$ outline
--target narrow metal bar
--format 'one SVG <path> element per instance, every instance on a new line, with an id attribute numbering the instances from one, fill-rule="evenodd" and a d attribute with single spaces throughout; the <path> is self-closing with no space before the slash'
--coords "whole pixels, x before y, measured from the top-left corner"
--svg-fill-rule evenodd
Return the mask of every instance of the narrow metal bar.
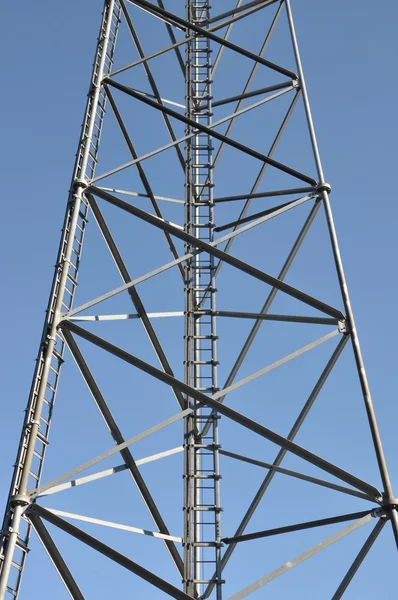
<path id="1" fill-rule="evenodd" d="M 343 336 L 326 365 L 322 373 L 303 407 L 295 421 L 287 437 L 290 441 L 294 440 L 331 372 L 342 352 L 348 340 L 348 336 Z M 263 481 L 246 511 L 236 531 L 235 536 L 242 535 L 259 505 L 263 497 L 274 477 L 275 472 L 272 468 L 268 473 Z M 236 546 L 232 544 L 225 551 L 222 562 L 222 568 L 224 569 L 232 555 Z M 281 448 L 272 464 L 278 468 L 287 454 L 287 449 Z M 213 584 L 210 584 L 203 595 L 204 599 L 209 597 L 213 588 Z M 364 493 L 368 496 L 368 491 Z M 373 494 L 369 495 L 374 498 Z"/>
<path id="2" fill-rule="evenodd" d="M 187 242 L 192 246 L 204 251 L 218 258 L 240 270 L 272 286 L 320 311 L 325 313 L 340 320 L 345 318 L 340 311 L 315 298 L 256 268 L 220 250 L 213 245 L 211 245 L 148 213 L 94 186 L 90 186 L 89 191 L 110 203 L 151 224 L 158 228 L 168 231 L 180 239 Z"/>
<path id="3" fill-rule="evenodd" d="M 62 320 L 69 319 L 76 314 L 108 299 L 141 283 L 187 260 L 192 256 L 200 253 L 203 250 L 199 250 L 183 255 L 183 256 L 131 281 L 131 282 L 117 288 L 69 311 L 62 316 Z M 215 247 L 261 224 L 264 220 L 268 220 L 268 217 L 266 216 L 235 230 L 228 234 L 211 242 L 210 245 Z M 316 210 L 320 205 L 315 205 Z"/>
<path id="4" fill-rule="evenodd" d="M 120 320 L 141 319 L 140 315 L 137 313 L 132 314 L 126 313 L 124 314 L 116 314 L 94 315 L 86 315 L 78 317 L 72 317 L 72 320 L 79 322 L 86 321 L 109 321 Z M 156 318 L 184 317 L 184 311 L 173 311 L 175 312 L 153 313 L 145 313 L 149 319 Z M 327 319 L 326 319 L 321 320 L 324 321 L 331 321 Z M 334 322 L 337 322 L 335 320 L 331 320 Z"/>
<path id="5" fill-rule="evenodd" d="M 296 74 L 274 63 L 264 59 L 259 56 L 216 35 L 209 30 L 202 28 L 192 22 L 188 22 L 184 19 L 144 0 L 128 0 L 132 3 L 136 5 L 147 9 L 154 14 L 157 14 L 170 19 L 176 23 L 183 26 L 188 30 L 196 32 L 196 33 L 230 49 L 243 56 L 261 64 L 275 71 L 292 79 L 296 79 Z"/>
<path id="6" fill-rule="evenodd" d="M 275 369 L 320 345 L 336 336 L 340 334 L 339 330 L 337 329 L 314 341 L 307 345 L 302 347 L 290 354 L 259 370 L 229 386 L 224 388 L 212 396 L 213 399 L 218 399 L 221 397 L 224 399 L 226 395 L 259 377 Z"/>
<path id="7" fill-rule="evenodd" d="M 110 476 L 129 469 L 126 463 L 94 473 L 90 475 L 78 478 L 53 487 L 49 489 L 44 493 L 39 495 L 38 497 L 43 497 L 69 489 L 106 477 Z M 183 445 L 169 450 L 165 451 L 136 460 L 135 463 L 138 466 L 170 456 L 183 451 Z"/>
<path id="8" fill-rule="evenodd" d="M 108 76 L 114 76 L 131 68 L 147 62 L 172 50 L 178 49 L 182 45 L 186 44 L 196 38 L 198 34 L 194 34 L 183 39 L 148 55 L 138 60 L 123 66 L 110 72 Z M 249 15 L 259 10 L 259 8 L 255 7 L 251 9 L 248 9 L 244 15 L 238 15 L 214 25 L 207 29 L 208 32 L 214 32 L 228 26 Z M 132 0 L 127 1 L 132 2 Z"/>
<path id="9" fill-rule="evenodd" d="M 295 85 L 295 82 L 292 80 L 288 80 L 290 81 L 280 83 L 253 91 L 230 97 L 212 103 L 213 108 L 233 102 L 242 100 L 264 94 L 270 92 L 291 87 Z"/>
<path id="10" fill-rule="evenodd" d="M 37 504 L 33 504 L 29 510 L 29 515 L 36 514 L 77 539 L 96 550 L 102 554 L 148 582 L 170 596 L 178 600 L 192 600 L 192 598 L 180 590 L 146 569 L 95 538 L 45 509 Z"/>
<path id="11" fill-rule="evenodd" d="M 277 216 L 286 212 L 291 209 L 296 207 L 311 199 L 313 196 L 308 195 L 301 198 L 265 210 L 226 224 L 221 226 L 215 227 L 214 230 L 216 232 L 220 232 L 243 224 L 264 216 L 268 215 L 273 216 Z"/>
<path id="12" fill-rule="evenodd" d="M 110 192 L 136 197 L 147 198 L 151 197 L 147 194 L 125 190 L 113 188 L 100 187 L 100 188 Z M 154 195 L 155 200 L 165 201 L 180 204 L 184 204 L 184 200 L 162 196 Z"/>
<path id="13" fill-rule="evenodd" d="M 35 530 L 38 537 L 59 575 L 69 594 L 73 600 L 85 600 L 84 597 L 56 545 L 40 517 L 32 512 L 29 517 L 32 525 Z"/>
<path id="14" fill-rule="evenodd" d="M 263 162 L 268 164 L 285 173 L 303 181 L 313 186 L 317 185 L 316 180 L 269 157 L 237 141 L 230 138 L 214 130 L 214 124 L 212 128 L 205 126 L 198 122 L 193 120 L 170 108 L 137 93 L 135 91 L 120 83 L 107 77 L 104 81 L 104 84 L 109 85 L 154 108 L 171 116 L 177 120 L 182 122 L 190 126 L 194 129 L 206 133 L 230 146 L 247 154 Z"/>
<path id="15" fill-rule="evenodd" d="M 251 193 L 247 193 L 247 194 L 214 198 L 214 202 L 216 203 L 250 199 L 274 197 L 286 195 L 291 195 L 299 193 L 316 193 L 316 187 L 303 187 L 301 188 L 295 188 L 284 190 L 276 190 L 267 192 Z"/>
<path id="16" fill-rule="evenodd" d="M 288 315 L 268 314 L 230 311 L 217 310 L 214 315 L 218 317 L 236 318 L 255 319 L 274 321 L 312 324 L 331 325 L 336 325 L 340 322 L 337 319 L 331 318 L 313 317 Z M 209 314 L 209 311 L 198 311 L 198 313 L 205 314 Z M 85 317 L 81 317 L 82 321 Z"/>
<path id="17" fill-rule="evenodd" d="M 226 416 L 246 428 L 276 444 L 343 481 L 379 500 L 381 495 L 376 488 L 296 444 L 273 431 L 253 421 L 244 415 L 221 403 L 212 396 L 208 396 L 169 375 L 144 361 L 69 321 L 65 321 L 62 326 L 63 330 L 67 329 L 99 347 L 157 379 L 169 385 L 177 387 L 188 396 Z M 171 420 L 167 420 L 137 437 L 146 436 L 155 429 L 165 426 Z M 170 419 L 176 420 L 187 411 L 183 411 Z M 109 457 L 109 452 L 113 453 L 118 451 L 118 447 L 105 453 Z M 57 480 L 47 484 L 48 488 L 57 484 Z M 74 476 L 75 472 L 80 472 L 82 467 L 78 467 L 79 471 L 74 470 L 68 477 Z M 98 457 L 92 460 L 98 461 Z"/>
<path id="18" fill-rule="evenodd" d="M 303 101 L 319 180 L 323 187 L 322 195 L 337 273 L 341 292 L 350 329 L 352 346 L 368 420 L 380 474 L 383 484 L 386 502 L 393 507 L 397 504 L 393 492 L 376 418 L 356 328 L 341 257 L 332 213 L 329 200 L 328 187 L 325 180 L 317 142 L 301 59 L 299 51 L 290 2 L 290 0 L 286 0 L 285 4 L 293 47 L 301 85 Z M 398 516 L 394 508 L 391 517 L 391 522 L 396 543 L 398 548 Z"/>
<path id="19" fill-rule="evenodd" d="M 145 55 L 139 39 L 137 33 L 125 4 L 124 0 L 119 0 L 126 22 L 127 26 L 129 30 L 140 58 L 143 58 Z M 162 103 L 162 100 L 158 88 L 148 63 L 144 61 L 143 66 L 149 83 L 157 102 Z M 176 137 L 174 131 L 167 114 L 162 113 L 162 117 L 165 123 L 167 130 L 172 141 L 176 141 Z M 175 147 L 179 162 L 183 170 L 185 168 L 185 164 L 183 155 L 178 145 L 175 146 Z"/>
<path id="20" fill-rule="evenodd" d="M 282 575 L 294 567 L 346 536 L 367 523 L 373 518 L 370 514 L 352 524 L 329 537 L 322 542 L 318 544 L 291 560 L 272 572 L 256 581 L 228 599 L 229 600 L 241 600 L 271 581 Z"/>
<path id="21" fill-rule="evenodd" d="M 118 166 L 91 179 L 91 183 L 93 183 L 103 179 L 144 161 L 155 156 L 188 140 L 197 135 L 197 131 L 196 130 L 174 141 L 157 148 L 128 162 Z M 241 115 L 246 113 L 283 95 L 291 91 L 296 88 L 292 86 L 282 90 L 255 103 L 241 109 L 207 126 L 210 130 L 236 118 Z M 109 88 L 107 85 L 108 80 L 104 82 L 104 89 L 109 93 Z"/>
<path id="22" fill-rule="evenodd" d="M 387 520 L 386 518 L 380 518 L 357 555 L 342 581 L 331 600 L 339 600 L 341 599 L 352 580 L 377 538 L 384 526 Z"/>
<path id="23" fill-rule="evenodd" d="M 305 522 L 297 524 L 276 528 L 265 530 L 230 538 L 223 538 L 223 542 L 227 544 L 234 543 L 238 543 L 282 534 L 334 524 L 362 518 L 367 515 L 371 515 L 373 511 L 367 510 L 363 511 L 347 514 L 334 517 Z"/>
<path id="24" fill-rule="evenodd" d="M 183 541 L 181 537 L 167 535 L 157 532 L 122 524 L 78 514 L 68 512 L 60 510 L 43 507 L 50 512 L 55 515 L 85 522 L 130 532 L 148 536 L 180 543 Z"/>
<path id="25" fill-rule="evenodd" d="M 147 314 L 141 299 L 135 287 L 129 287 L 128 292 L 132 302 L 139 316 L 158 359 L 163 369 L 171 375 L 174 375 L 164 351 Z M 131 277 L 108 227 L 106 222 L 93 196 L 90 195 L 89 202 L 99 228 L 101 232 L 122 279 L 125 284 L 131 282 Z M 185 402 L 178 390 L 172 390 L 181 409 L 185 407 Z M 172 246 L 169 248 L 173 248 L 172 253 L 175 258 L 179 258 L 173 243 L 170 239 Z M 170 236 L 168 235 L 168 241 Z"/>
<path id="26" fill-rule="evenodd" d="M 274 3 L 279 0 L 253 0 L 250 2 L 248 2 L 238 8 L 235 8 L 225 12 L 217 15 L 213 17 L 209 20 L 209 24 L 216 22 L 223 18 L 233 15 L 246 10 L 254 6 L 262 5 L 261 9 Z"/>
<path id="27" fill-rule="evenodd" d="M 219 64 L 222 56 L 226 46 L 219 46 L 216 57 L 213 64 L 211 68 L 211 72 L 210 74 L 212 79 L 214 80 L 215 74 Z M 226 40 L 228 40 L 235 22 L 236 22 L 234 17 L 229 23 L 226 31 L 223 37 Z M 238 0 L 235 8 L 235 12 L 241 5 L 243 0 Z M 242 18 L 248 15 L 245 12 L 245 15 L 242 15 Z M 214 104 L 212 101 L 212 107 Z"/>
<path id="28" fill-rule="evenodd" d="M 303 226 L 298 235 L 278 276 L 278 280 L 283 281 L 285 278 L 295 258 L 301 245 L 304 240 L 313 221 L 320 207 L 319 203 L 316 203 L 311 210 Z M 234 380 L 262 324 L 262 319 L 258 319 L 249 334 L 226 380 L 224 387 L 228 387 Z M 261 315 L 266 315 L 272 304 L 276 296 L 278 290 L 274 287 L 269 294 L 260 312 Z M 220 398 L 220 402 L 223 402 L 223 398 Z"/>
<path id="29" fill-rule="evenodd" d="M 47 490 L 54 487 L 68 479 L 108 458 L 116 453 L 120 452 L 129 446 L 136 443 L 169 425 L 183 418 L 193 410 L 191 409 L 186 409 L 169 418 L 122 443 L 115 446 L 95 457 L 61 475 L 30 493 L 30 498 L 33 499 L 42 494 Z"/>
<path id="30" fill-rule="evenodd" d="M 220 454 L 238 460 L 251 464 L 295 478 L 340 492 L 366 500 L 374 502 L 374 498 L 356 490 L 342 486 L 323 480 L 316 478 L 294 471 L 276 466 L 273 464 L 264 462 L 221 449 L 219 450 Z"/>
<path id="31" fill-rule="evenodd" d="M 63 333 L 70 352 L 111 434 L 114 441 L 119 449 L 121 455 L 140 494 L 154 522 L 161 533 L 169 535 L 169 530 L 151 494 L 132 454 L 130 450 L 126 445 L 125 439 L 120 430 L 83 356 L 81 351 L 73 337 L 66 329 Z M 177 549 L 172 541 L 165 541 L 165 545 L 180 575 L 183 570 L 183 566 L 181 558 Z M 58 484 L 54 484 L 53 486 L 47 487 L 47 491 Z M 175 397 L 180 398 L 180 394 L 178 392 Z"/>
<path id="32" fill-rule="evenodd" d="M 185 63 L 183 58 L 179 47 L 175 47 L 174 50 L 176 56 L 181 70 L 183 75 L 185 75 Z M 172 44 L 176 44 L 177 41 L 172 28 L 169 23 L 165 23 L 166 29 L 168 33 L 170 40 Z M 165 8 L 164 4 L 162 0 L 157 0 L 158 4 L 160 8 L 165 9 Z M 147 65 L 147 62 L 143 63 Z"/>
<path id="33" fill-rule="evenodd" d="M 132 142 L 111 92 L 110 92 L 109 88 L 105 87 L 108 99 L 126 144 L 134 160 L 138 158 L 135 148 Z M 136 165 L 141 181 L 154 209 L 155 213 L 159 218 L 163 218 L 161 210 L 160 210 L 144 170 L 140 162 L 137 162 Z M 176 260 L 178 257 L 178 253 L 171 237 L 167 232 L 164 232 L 165 237 L 172 255 Z M 183 276 L 183 271 L 179 265 L 181 276 Z"/>

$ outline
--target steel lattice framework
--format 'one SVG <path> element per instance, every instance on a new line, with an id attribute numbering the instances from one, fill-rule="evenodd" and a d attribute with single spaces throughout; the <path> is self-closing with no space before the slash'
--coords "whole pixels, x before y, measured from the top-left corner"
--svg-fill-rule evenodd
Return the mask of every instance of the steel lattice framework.
<path id="1" fill-rule="evenodd" d="M 131 591 L 142 579 L 151 585 L 136 593 L 150 597 L 244 599 L 270 582 L 369 522 L 375 522 L 351 564 L 335 583 L 332 600 L 342 597 L 387 520 L 398 544 L 398 516 L 360 350 L 329 201 L 330 186 L 324 179 L 289 0 L 259 0 L 217 3 L 211 12 L 209 0 L 190 0 L 174 14 L 159 0 L 105 0 L 90 86 L 46 317 L 2 528 L 0 598 L 26 598 L 21 582 L 30 541 L 40 540 L 73 600 L 86 598 L 47 525 L 74 538 L 131 572 Z M 381 490 L 294 441 L 334 369 L 351 350 L 354 360 L 346 364 L 358 377 L 382 484 Z M 110 449 L 75 467 L 68 455 L 42 484 L 42 473 L 61 368 L 65 360 L 65 380 L 77 367 L 115 443 Z M 242 566 L 239 575 L 226 569 L 230 559 L 244 549 L 249 555 L 250 541 L 336 524 L 349 523 L 276 568 L 268 550 L 269 573 L 250 583 Z M 57 498 L 72 498 L 77 490 L 103 484 L 110 504 L 124 470 L 129 487 L 132 479 L 155 526 L 155 531 L 115 522 L 123 516 L 120 504 L 113 521 L 101 520 L 91 501 L 92 517 L 60 510 Z M 349 506 L 350 512 L 290 524 L 294 512 L 269 520 L 266 529 L 262 502 L 273 479 L 284 482 L 283 495 L 297 482 L 330 497 L 333 506 Z M 325 213 L 322 240 L 328 247 L 334 272 L 333 285 L 320 283 L 320 295 L 332 298 L 328 303 L 301 289 L 314 288 L 306 270 L 291 269 L 303 243 Z M 88 217 L 101 237 L 123 283 L 113 289 L 99 271 L 94 273 L 80 264 Z M 168 481 L 168 464 L 180 470 L 180 502 L 172 506 L 181 534 L 171 530 L 141 468 L 146 462 L 159 472 L 151 482 Z M 97 528 L 127 531 L 139 543 L 147 537 L 166 556 L 137 562 L 127 552 L 70 523 L 77 519 Z M 135 460 L 131 446 L 170 431 L 175 445 Z M 101 349 L 100 369 L 115 388 L 113 400 L 107 401 L 89 364 Z M 306 393 L 304 404 L 269 400 L 278 393 L 273 373 L 280 373 L 290 397 Z M 294 344 L 305 331 L 311 340 L 267 364 L 268 349 L 282 350 L 284 339 Z M 141 326 L 151 345 L 142 355 L 138 330 L 134 330 L 136 353 L 122 349 L 129 341 L 131 323 Z M 247 508 L 239 497 L 255 472 L 260 474 L 260 484 Z M 303 125 L 294 127 L 284 154 L 280 151 L 291 115 L 298 113 Z M 129 365 L 129 383 L 121 388 L 116 362 Z M 170 393 L 177 402 L 178 412 L 162 420 L 156 417 L 168 409 Z M 308 473 L 280 466 L 290 458 L 310 467 Z M 294 237 L 286 255 L 278 241 L 285 232 Z M 288 36 L 271 45 L 282 19 Z M 99 334 L 101 328 L 118 327 L 112 342 Z M 263 34 L 260 49 L 250 51 L 256 30 Z M 137 391 L 134 407 L 120 400 L 133 389 Z M 145 53 L 138 33 L 146 28 L 145 42 L 155 49 Z M 317 505 L 316 492 L 305 494 L 305 503 Z M 102 315 L 92 310 L 103 303 L 112 311 Z M 151 425 L 138 434 L 143 412 Z M 304 360 L 310 358 L 289 374 L 293 359 Z M 135 312 L 116 313 L 117 306 L 132 306 Z M 110 458 L 110 468 L 98 471 L 96 465 Z M 175 570 L 167 576 L 159 575 L 159 563 L 165 573 L 174 562 Z M 83 423 L 75 439 L 91 432 Z M 52 508 L 42 506 L 47 495 L 55 500 Z M 111 457 L 120 454 L 123 463 L 114 467 Z M 110 409 L 113 401 L 116 413 L 126 412 L 122 422 Z M 267 326 L 271 329 L 265 342 L 259 335 Z M 291 428 L 282 435 L 285 413 Z M 291 166 L 309 161 L 308 171 Z M 267 59 L 270 51 L 281 56 L 276 62 Z M 314 239 L 308 256 L 318 255 Z M 298 284 L 285 282 L 293 271 Z M 86 597 L 99 597 L 94 585 Z M 279 300 L 281 313 L 269 312 Z M 107 291 L 96 296 L 97 282 Z M 118 159 L 128 150 L 128 162 Z M 331 597 L 327 589 L 316 597 Z M 261 211 L 250 207 L 266 202 Z M 307 135 L 309 151 L 300 138 Z M 160 336 L 156 326 L 166 322 Z M 314 340 L 314 330 L 323 334 Z"/>

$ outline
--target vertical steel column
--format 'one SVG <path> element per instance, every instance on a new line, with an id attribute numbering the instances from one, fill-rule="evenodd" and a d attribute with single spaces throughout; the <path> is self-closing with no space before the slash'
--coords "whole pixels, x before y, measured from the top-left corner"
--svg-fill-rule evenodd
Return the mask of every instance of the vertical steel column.
<path id="1" fill-rule="evenodd" d="M 77 282 L 79 264 L 87 219 L 88 207 L 84 194 L 88 179 L 92 178 L 96 164 L 105 105 L 105 96 L 101 84 L 104 74 L 110 72 L 119 24 L 120 6 L 116 0 L 106 0 L 103 12 L 83 126 L 78 148 L 52 287 L 31 389 L 2 528 L 0 554 L 0 600 L 4 599 L 7 592 L 15 599 L 18 595 L 29 539 L 30 527 L 22 515 L 29 502 L 27 491 L 29 487 L 38 488 L 47 445 L 52 413 L 64 351 L 64 342 L 57 330 L 62 311 L 71 309 Z M 10 578 L 12 566 L 16 571 L 16 577 Z M 20 551 L 17 557 L 16 548 Z"/>
<path id="2" fill-rule="evenodd" d="M 391 510 L 391 521 L 396 543 L 398 548 L 398 514 L 396 510 L 397 501 L 394 496 L 390 480 L 375 413 L 363 360 L 346 281 L 329 198 L 330 187 L 325 180 L 314 127 L 298 45 L 290 3 L 290 0 L 285 0 L 286 8 L 292 41 L 297 66 L 304 105 L 319 181 L 319 188 L 324 206 L 339 283 L 346 314 L 357 369 L 369 424 L 384 490 L 385 503 Z"/>
<path id="3" fill-rule="evenodd" d="M 218 416 L 216 412 L 202 407 L 186 420 L 185 487 L 185 592 L 200 597 L 204 585 L 209 583 L 215 571 L 217 575 L 216 590 L 216 600 L 222 599 L 220 506 L 218 440 Z M 197 390 L 210 395 L 217 391 L 217 371 L 215 303 L 215 274 L 214 257 L 202 252 L 190 260 L 186 268 L 185 381 Z M 185 230 L 192 235 L 209 243 L 213 241 L 214 220 L 212 140 L 208 133 L 197 132 L 186 144 L 186 201 Z M 212 108 L 211 83 L 211 51 L 209 39 L 199 35 L 186 44 L 186 116 L 207 127 L 211 126 Z M 210 16 L 209 0 L 189 0 L 186 7 L 187 21 L 203 28 L 207 27 Z M 210 430 L 203 435 L 204 424 L 210 421 Z M 187 127 L 186 134 L 192 133 L 192 127 Z M 195 405 L 197 401 L 190 400 L 190 405 Z M 189 252 L 193 249 L 187 246 L 185 251 Z M 209 314 L 203 315 L 205 309 Z"/>

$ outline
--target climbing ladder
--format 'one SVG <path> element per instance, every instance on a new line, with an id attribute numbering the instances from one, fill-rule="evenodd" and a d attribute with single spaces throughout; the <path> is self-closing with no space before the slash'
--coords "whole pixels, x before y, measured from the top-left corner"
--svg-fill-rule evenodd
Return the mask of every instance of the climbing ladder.
<path id="1" fill-rule="evenodd" d="M 192 596 L 200 597 L 208 583 L 216 581 L 212 578 L 217 572 L 216 589 L 216 599 L 221 600 L 221 550 L 218 437 L 218 413 L 204 407 L 198 407 L 196 402 L 191 400 L 190 405 L 195 408 L 194 416 L 188 418 L 186 426 L 186 452 L 185 475 L 186 491 L 185 570 L 185 591 Z M 217 390 L 217 369 L 215 303 L 216 290 L 214 258 L 203 252 L 193 256 L 186 268 L 186 333 L 185 378 L 187 383 L 204 394 L 213 395 Z M 197 131 L 188 141 L 186 148 L 186 219 L 185 228 L 188 233 L 208 243 L 213 241 L 214 222 L 212 144 L 211 135 L 187 127 L 187 135 Z M 186 116 L 206 127 L 211 126 L 212 112 L 211 79 L 211 51 L 208 39 L 198 35 L 186 45 L 186 93 L 187 103 Z M 210 5 L 207 0 L 191 0 L 187 7 L 187 21 L 203 28 L 208 27 Z M 194 249 L 187 245 L 186 252 L 190 252 Z"/>
<path id="2" fill-rule="evenodd" d="M 93 68 L 93 72 L 78 149 L 56 265 L 32 386 L 30 392 L 11 485 L 1 532 L 0 553 L 0 574 L 5 567 L 9 572 L 6 590 L 7 598 L 17 598 L 20 587 L 30 534 L 30 526 L 24 517 L 14 526 L 15 507 L 23 505 L 26 489 L 35 489 L 39 487 L 48 440 L 52 414 L 64 352 L 64 342 L 61 334 L 57 332 L 55 326 L 63 314 L 72 308 L 77 283 L 79 266 L 88 214 L 88 204 L 81 193 L 77 207 L 77 188 L 84 189 L 86 182 L 92 178 L 96 167 L 103 120 L 105 112 L 105 93 L 100 85 L 103 76 L 111 71 L 113 57 L 120 20 L 120 4 L 111 0 L 106 5 L 103 13 Z M 10 549 L 10 538 L 15 529 L 18 534 Z"/>

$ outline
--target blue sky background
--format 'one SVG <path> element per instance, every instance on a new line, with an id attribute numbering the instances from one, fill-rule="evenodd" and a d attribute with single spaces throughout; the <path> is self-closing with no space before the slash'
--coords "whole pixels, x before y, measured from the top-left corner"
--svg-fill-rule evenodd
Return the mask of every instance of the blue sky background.
<path id="1" fill-rule="evenodd" d="M 397 335 L 395 270 L 397 213 L 395 191 L 397 117 L 396 113 L 397 7 L 391 0 L 380 9 L 374 2 L 321 2 L 302 0 L 292 2 L 325 175 L 332 185 L 332 204 L 354 311 L 393 485 L 398 486 L 398 464 L 396 460 L 397 386 Z M 5 72 L 0 114 L 2 135 L 0 150 L 3 175 L 3 217 L 1 225 L 2 332 L 1 361 L 3 422 L 0 464 L 0 496 L 5 502 L 46 306 L 91 67 L 102 5 L 100 0 L 53 2 L 2 6 L 4 27 L 1 41 Z M 301 443 L 378 486 L 378 481 L 357 389 L 354 406 L 349 405 L 356 381 L 347 374 L 352 366 L 348 358 L 343 369 L 327 390 L 328 405 L 317 405 Z M 70 377 L 59 393 L 45 480 L 112 446 L 94 407 L 79 400 L 86 393 L 77 373 L 70 368 Z M 367 533 L 361 532 L 351 541 L 282 578 L 279 587 L 264 588 L 252 598 L 273 597 L 307 599 L 329 598 Z M 322 494 L 316 506 L 306 498 L 307 488 L 281 485 L 249 530 L 319 518 L 362 508 L 354 500 Z M 281 542 L 254 542 L 246 557 L 238 560 L 227 574 L 228 596 L 330 534 L 327 529 Z M 391 532 L 387 525 L 366 564 L 345 597 L 368 598 L 381 591 L 387 599 L 395 597 L 395 556 Z M 118 568 L 105 577 L 103 558 L 80 549 L 59 537 L 71 566 L 78 570 L 85 559 L 99 586 L 89 595 L 88 572 L 77 577 L 88 597 L 103 599 L 124 591 L 133 578 L 138 591 L 156 600 L 164 597 Z M 58 507 L 151 529 L 151 522 L 137 500 L 132 511 L 121 483 L 120 518 L 115 518 L 115 500 L 108 490 L 97 488 L 94 508 L 88 491 L 69 503 L 62 498 Z M 225 463 L 223 474 L 224 535 L 231 535 L 239 514 L 262 479 L 254 467 L 230 469 Z M 320 234 L 315 234 L 289 282 L 333 303 L 334 293 L 329 262 L 324 277 L 319 274 L 325 252 L 320 245 Z M 119 278 L 101 253 L 101 271 L 91 271 L 100 240 L 93 226 L 87 239 L 82 271 L 90 285 L 80 297 L 83 301 L 119 284 Z M 296 329 L 291 343 L 290 330 L 270 323 L 275 357 L 262 336 L 243 376 L 322 334 L 323 330 L 304 339 Z M 179 462 L 175 460 L 173 475 L 144 472 L 155 494 L 162 495 L 162 509 L 178 533 L 181 524 Z M 156 572 L 178 585 L 163 550 L 154 549 L 154 540 L 134 540 L 124 534 L 117 539 L 118 546 L 141 563 L 155 556 Z M 239 404 L 239 396 L 231 397 L 231 406 L 285 433 L 292 418 L 278 409 L 268 415 L 260 403 Z M 133 256 L 140 243 L 145 244 L 146 228 L 130 229 L 130 224 L 105 209 L 111 225 L 120 227 L 120 245 Z M 245 191 L 250 173 L 239 173 L 231 153 L 230 163 L 220 164 L 220 194 Z M 153 415 L 140 404 L 131 414 L 135 427 L 125 423 L 126 435 L 132 435 L 177 411 L 171 401 Z M 272 254 L 279 231 L 274 224 L 274 237 L 266 240 L 258 229 L 247 245 L 236 243 L 236 254 L 248 260 L 259 247 L 275 267 Z M 115 382 L 105 370 L 97 375 L 105 392 L 124 395 L 132 373 L 109 360 L 119 379 Z M 247 310 L 256 310 L 262 289 L 257 283 L 251 283 L 250 298 L 246 298 L 245 277 L 237 276 L 237 310 L 247 300 Z M 256 442 L 243 452 L 248 435 L 231 426 L 227 436 L 240 435 L 241 446 L 235 450 L 264 459 L 273 459 L 265 442 Z M 178 444 L 179 427 L 137 450 L 138 457 Z M 40 598 L 68 598 L 50 564 Z M 309 153 L 289 142 L 279 158 L 302 169 Z M 173 194 L 181 182 L 164 177 L 172 159 L 166 158 L 156 183 L 156 193 Z M 286 378 L 280 396 L 306 391 L 300 365 L 292 367 L 295 379 Z M 175 365 L 181 349 L 165 324 L 155 325 Z M 141 152 L 155 143 L 154 131 L 146 131 L 134 112 L 127 117 L 137 128 Z M 131 325 L 135 340 L 130 350 L 151 361 L 150 348 L 137 324 Z M 229 340 L 226 325 L 220 323 L 220 355 L 226 358 L 220 370 L 222 380 L 227 373 Z M 98 329 L 98 334 L 127 347 L 129 335 L 122 326 L 114 330 Z M 21 599 L 32 597 L 27 590 L 35 580 L 34 568 L 38 560 L 31 552 Z M 155 287 L 147 286 L 142 292 L 148 310 L 158 310 Z M 125 155 L 116 148 L 104 156 L 104 169 L 123 161 Z M 310 357 L 319 370 L 330 355 L 324 346 Z M 172 75 L 159 69 L 160 83 L 179 94 Z M 178 288 L 165 297 L 165 310 L 178 310 Z M 157 24 L 143 40 L 148 51 L 159 46 L 155 36 Z M 160 263 L 156 253 L 143 260 L 140 273 Z M 242 39 L 255 48 L 257 39 L 251 31 L 242 30 Z M 141 394 L 146 382 L 140 373 L 134 373 L 134 384 Z M 234 89 L 225 59 L 224 89 Z M 292 458 L 288 466 L 311 473 L 311 469 Z M 115 416 L 123 420 L 126 406 L 114 404 Z M 313 590 L 302 588 L 313 567 Z M 283 39 L 282 33 L 269 57 L 275 60 Z M 77 415 L 81 416 L 87 436 L 82 442 Z M 161 393 L 163 386 L 151 383 L 151 394 Z M 218 307 L 227 309 L 225 298 L 221 289 Z M 260 381 L 252 386 L 253 393 L 263 393 Z M 286 229 L 293 235 L 295 222 L 286 221 Z M 154 178 L 161 161 L 148 168 Z M 301 132 L 299 120 L 293 122 L 295 135 Z M 246 330 L 236 329 L 236 337 L 243 340 Z M 109 308 L 125 309 L 121 299 Z M 113 539 L 107 531 L 100 533 L 105 541 Z M 280 310 L 292 308 L 280 299 Z M 171 290 L 172 274 L 163 289 Z M 276 375 L 269 386 L 281 385 Z M 47 560 L 38 548 L 36 557 Z M 241 482 L 237 497 L 236 478 Z M 253 143 L 259 143 L 253 128 Z"/>

